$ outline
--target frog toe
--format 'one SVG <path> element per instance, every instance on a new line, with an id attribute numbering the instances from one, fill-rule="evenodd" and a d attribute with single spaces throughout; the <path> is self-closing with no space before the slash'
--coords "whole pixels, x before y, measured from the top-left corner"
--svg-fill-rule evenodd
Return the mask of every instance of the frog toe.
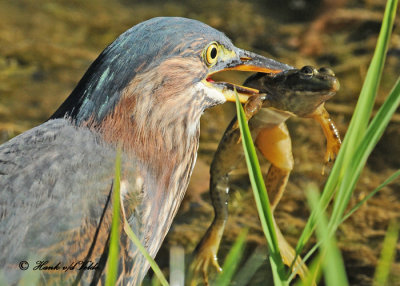
<path id="1" fill-rule="evenodd" d="M 217 271 L 220 272 L 222 272 L 223 269 L 222 268 L 219 264 L 217 256 L 215 255 L 212 260 L 212 263 Z"/>
<path id="2" fill-rule="evenodd" d="M 215 268 L 217 272 L 222 272 L 222 269 L 218 262 L 218 259 L 216 253 L 209 249 L 202 249 L 196 253 L 190 267 L 191 275 L 191 280 L 196 282 L 201 276 L 205 285 L 208 285 L 208 278 L 211 271 L 211 264 Z M 196 285 L 196 283 L 192 281 L 192 285 Z"/>

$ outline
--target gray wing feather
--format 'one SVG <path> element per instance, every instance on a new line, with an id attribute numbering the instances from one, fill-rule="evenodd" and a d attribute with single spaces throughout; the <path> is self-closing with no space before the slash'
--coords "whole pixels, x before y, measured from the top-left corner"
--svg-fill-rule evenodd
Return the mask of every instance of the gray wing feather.
<path id="1" fill-rule="evenodd" d="M 67 119 L 55 119 L 47 122 L 20 135 L 0 146 L 0 267 L 10 264 L 18 265 L 19 261 L 24 260 L 33 254 L 37 256 L 50 257 L 54 262 L 63 261 L 70 256 L 72 249 L 68 249 L 68 243 L 74 244 L 67 238 L 70 233 L 77 235 L 84 233 L 89 226 L 97 224 L 102 212 L 113 182 L 116 149 L 106 145 L 90 129 L 74 127 Z M 70 239 L 84 239 L 84 235 Z M 77 252 L 83 250 L 78 247 Z"/>

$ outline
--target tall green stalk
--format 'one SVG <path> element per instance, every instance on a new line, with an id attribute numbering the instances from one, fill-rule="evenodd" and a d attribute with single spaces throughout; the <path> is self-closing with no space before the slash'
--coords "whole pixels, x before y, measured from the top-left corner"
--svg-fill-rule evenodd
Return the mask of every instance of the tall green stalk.
<path id="1" fill-rule="evenodd" d="M 255 149 L 243 109 L 236 93 L 236 103 L 238 119 L 242 142 L 250 179 L 256 203 L 263 230 L 268 244 L 270 255 L 270 259 L 275 285 L 285 285 L 286 281 L 284 267 L 279 248 L 277 236 L 275 231 L 273 215 L 271 210 L 268 196 Z"/>
<path id="2" fill-rule="evenodd" d="M 337 225 L 341 219 L 362 170 L 369 155 L 381 136 L 395 110 L 399 104 L 400 97 L 398 81 L 387 99 L 369 126 L 368 124 L 379 85 L 396 11 L 397 7 L 397 0 L 389 0 L 387 3 L 380 33 L 374 55 L 361 91 L 359 99 L 342 146 L 324 189 L 320 202 L 320 208 L 325 210 L 334 195 L 335 191 L 337 191 L 332 217 L 329 223 L 331 228 Z M 311 236 L 314 229 L 316 218 L 316 214 L 314 210 L 309 218 L 296 247 L 296 254 L 300 253 Z"/>
<path id="3" fill-rule="evenodd" d="M 115 172 L 113 187 L 113 209 L 111 230 L 110 241 L 109 253 L 107 265 L 108 265 L 107 271 L 106 284 L 108 286 L 112 286 L 116 284 L 117 277 L 118 273 L 119 251 L 120 229 L 120 184 L 121 162 L 121 152 L 119 148 L 116 155 Z"/>

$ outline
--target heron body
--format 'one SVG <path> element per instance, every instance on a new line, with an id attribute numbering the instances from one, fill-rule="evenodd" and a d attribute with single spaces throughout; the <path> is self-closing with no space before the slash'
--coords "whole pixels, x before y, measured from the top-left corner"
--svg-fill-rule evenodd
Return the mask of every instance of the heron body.
<path id="1" fill-rule="evenodd" d="M 103 51 L 90 67 L 71 94 L 48 121 L 0 145 L 0 266 L 10 284 L 16 283 L 23 272 L 17 267 L 20 261 L 30 261 L 35 266 L 36 261 L 48 261 L 49 266 L 56 265 L 67 266 L 80 261 L 90 261 L 99 266 L 93 271 L 47 271 L 43 269 L 40 283 L 48 285 L 66 283 L 94 284 L 104 279 L 111 221 L 112 201 L 110 197 L 114 180 L 114 165 L 117 148 L 122 148 L 121 185 L 121 212 L 152 257 L 156 255 L 177 211 L 186 189 L 195 163 L 198 146 L 200 117 L 206 109 L 231 99 L 233 85 L 215 82 L 209 78 L 214 73 L 229 69 L 278 72 L 290 66 L 236 48 L 224 34 L 198 21 L 182 18 L 159 17 L 138 24 L 121 35 Z M 139 285 L 150 266 L 122 231 L 120 243 L 119 285 Z M 239 87 L 241 98 L 245 98 L 258 91 Z"/>

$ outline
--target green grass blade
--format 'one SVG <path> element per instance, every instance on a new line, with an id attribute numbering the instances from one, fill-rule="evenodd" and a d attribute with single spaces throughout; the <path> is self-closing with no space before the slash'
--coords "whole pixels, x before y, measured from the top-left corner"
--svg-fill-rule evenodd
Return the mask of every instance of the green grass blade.
<path id="1" fill-rule="evenodd" d="M 239 270 L 236 274 L 233 281 L 235 285 L 249 285 L 250 281 L 253 277 L 254 275 L 262 265 L 268 256 L 266 255 L 267 251 L 266 247 L 260 247 L 260 246 L 255 249 L 251 255 L 247 260 L 245 263 Z"/>
<path id="2" fill-rule="evenodd" d="M 396 245 L 398 240 L 399 234 L 400 225 L 394 221 L 392 221 L 389 226 L 384 241 L 380 259 L 377 266 L 374 277 L 374 281 L 373 286 L 382 286 L 386 285 L 389 277 L 391 266 L 393 262 L 396 252 Z"/>
<path id="3" fill-rule="evenodd" d="M 19 286 L 40 285 L 41 275 L 42 275 L 41 271 L 35 270 L 33 270 L 33 267 L 29 267 L 27 270 L 23 271 L 23 274 L 17 284 Z M 27 260 L 29 262 L 33 265 L 32 261 L 39 261 L 43 259 L 43 258 L 32 257 L 34 256 L 30 254 Z M 2 284 L 1 274 L 3 273 L 4 275 L 4 272 L 0 271 L 0 285 L 10 285 L 5 282 L 3 283 Z"/>
<path id="4" fill-rule="evenodd" d="M 400 175 L 400 169 L 393 174 L 379 186 L 374 190 L 371 192 L 355 205 L 342 219 L 340 223 L 340 224 L 344 222 L 346 220 L 356 211 L 368 200 L 372 197 L 379 191 L 394 180 Z"/>
<path id="5" fill-rule="evenodd" d="M 343 175 L 349 172 L 347 168 L 352 159 L 352 156 L 359 145 L 359 141 L 363 136 L 369 119 L 382 71 L 390 36 L 397 7 L 397 0 L 389 0 L 386 7 L 381 29 L 374 55 L 372 60 L 353 116 L 342 146 L 327 182 L 324 189 L 320 202 L 320 206 L 324 211 L 332 198 L 339 181 L 341 181 Z M 299 239 L 296 249 L 297 256 L 301 252 L 305 244 L 311 236 L 314 229 L 316 218 L 315 213 L 312 213 Z"/>
<path id="6" fill-rule="evenodd" d="M 337 197 L 334 204 L 330 225 L 333 227 L 339 224 L 350 200 L 352 193 L 361 174 L 363 168 L 371 152 L 381 137 L 393 114 L 399 105 L 400 101 L 400 78 L 372 121 L 367 130 L 359 145 L 357 152 L 349 157 L 352 159 L 349 167 L 350 172 L 346 172 L 340 185 Z"/>
<path id="7" fill-rule="evenodd" d="M 29 269 L 25 271 L 18 283 L 18 286 L 24 286 L 35 285 L 39 285 L 41 273 L 41 271 L 35 271 L 31 269 Z M 8 285 L 7 283 L 2 284 L 0 280 L 0 285 Z"/>
<path id="8" fill-rule="evenodd" d="M 5 277 L 4 270 L 2 269 L 0 269 L 0 285 L 7 285 L 7 281 Z"/>
<path id="9" fill-rule="evenodd" d="M 305 254 L 302 259 L 305 264 L 320 246 L 322 242 L 320 241 L 319 241 Z M 297 270 L 292 263 L 290 270 L 292 270 L 289 272 L 290 274 L 289 278 L 288 279 L 289 284 L 296 276 L 297 275 L 296 270 Z"/>
<path id="10" fill-rule="evenodd" d="M 152 283 L 149 285 L 154 286 L 158 286 L 162 285 L 160 281 L 156 275 L 155 274 L 152 278 L 150 283 Z"/>
<path id="11" fill-rule="evenodd" d="M 371 192 L 355 205 L 342 219 L 338 225 L 336 225 L 336 228 L 346 220 L 356 211 L 367 201 L 383 188 L 392 182 L 398 177 L 400 176 L 400 170 L 398 170 L 387 179 L 379 186 L 374 190 Z M 308 260 L 315 252 L 319 247 L 322 241 L 318 241 L 307 253 L 303 258 L 303 262 L 307 262 Z M 288 280 L 289 282 L 293 280 L 296 274 L 294 271 L 290 276 Z M 307 285 L 309 284 L 304 284 Z"/>
<path id="12" fill-rule="evenodd" d="M 392 182 L 399 176 L 400 176 L 400 170 L 398 170 L 387 179 L 379 186 L 360 201 L 348 212 L 336 226 L 333 230 L 334 230 L 341 224 L 346 220 L 356 211 L 367 201 L 383 188 Z M 303 258 L 303 262 L 306 263 L 308 260 L 315 252 L 320 246 L 322 242 L 323 241 L 318 241 L 307 253 Z M 290 276 L 289 276 L 288 280 L 289 282 L 293 280 L 296 274 L 294 270 Z M 308 285 L 306 282 L 304 285 Z M 310 271 L 311 273 L 311 269 L 310 267 Z"/>
<path id="13" fill-rule="evenodd" d="M 238 120 L 241 133 L 241 137 L 250 179 L 257 207 L 263 230 L 266 237 L 270 253 L 271 266 L 274 276 L 275 285 L 281 285 L 275 283 L 282 283 L 285 279 L 284 268 L 279 248 L 277 237 L 274 227 L 273 219 L 269 201 L 258 160 L 255 149 L 247 123 L 243 109 L 236 93 L 236 103 Z"/>
<path id="14" fill-rule="evenodd" d="M 226 286 L 231 284 L 232 278 L 243 255 L 245 241 L 248 232 L 246 228 L 240 234 L 236 240 L 234 244 L 230 250 L 225 260 L 223 267 L 223 271 L 217 278 L 215 284 L 216 285 Z"/>
<path id="15" fill-rule="evenodd" d="M 320 281 L 321 275 L 321 256 L 317 254 L 315 258 L 314 258 L 310 264 L 309 271 L 307 275 L 304 280 L 300 280 L 294 285 L 299 286 L 312 286 L 316 284 Z"/>
<path id="16" fill-rule="evenodd" d="M 116 155 L 115 172 L 113 187 L 113 213 L 111 229 L 109 254 L 108 257 L 108 265 L 106 281 L 106 286 L 112 286 L 116 284 L 118 272 L 119 253 L 120 225 L 120 186 L 121 152 L 119 148 Z"/>
<path id="17" fill-rule="evenodd" d="M 150 266 L 154 272 L 154 273 L 158 278 L 163 286 L 168 286 L 169 284 L 166 279 L 162 272 L 157 264 L 142 244 L 139 239 L 133 231 L 129 225 L 128 221 L 125 218 L 124 223 L 124 230 L 127 235 L 150 264 Z"/>
<path id="18" fill-rule="evenodd" d="M 368 157 L 382 135 L 393 114 L 396 110 L 400 103 L 400 81 L 399 79 L 384 103 L 379 110 L 369 126 L 365 135 L 361 142 L 358 152 L 353 156 L 352 163 L 347 174 L 340 185 L 342 192 L 339 192 L 338 196 L 335 201 L 330 227 L 333 231 L 364 202 L 372 196 L 378 191 L 399 176 L 399 170 L 394 174 L 380 186 L 352 209 L 344 218 L 343 214 L 348 204 L 357 181 Z M 300 253 L 304 244 L 305 239 L 303 236 L 303 242 L 299 242 L 296 249 L 297 253 Z M 318 218 L 318 215 L 313 212 L 308 221 L 306 227 L 309 225 L 311 226 L 310 221 L 313 216 Z M 321 199 L 324 200 L 325 191 Z M 304 228 L 302 236 L 306 232 Z M 305 259 L 310 255 L 306 254 Z M 325 206 L 325 200 L 322 205 Z"/>
<path id="19" fill-rule="evenodd" d="M 393 25 L 396 13 L 397 5 L 398 0 L 388 0 L 385 10 L 380 32 L 379 36 L 372 60 L 362 87 L 360 95 L 360 99 L 357 103 L 355 110 L 356 117 L 353 117 L 352 121 L 349 127 L 349 132 L 351 135 L 348 140 L 349 147 L 353 147 L 356 151 L 358 141 L 357 138 L 362 138 L 367 127 L 379 86 L 387 51 L 389 44 L 391 34 L 393 29 Z"/>
<path id="20" fill-rule="evenodd" d="M 345 272 L 344 263 L 334 237 L 331 233 L 328 227 L 327 219 L 321 208 L 319 208 L 319 196 L 317 188 L 314 184 L 308 188 L 307 193 L 307 198 L 311 208 L 319 214 L 318 221 L 316 225 L 316 232 L 318 240 L 322 241 L 321 248 L 321 253 L 323 270 L 324 274 L 325 284 L 328 286 L 335 286 L 339 285 L 344 286 L 348 285 L 347 277 Z"/>
<path id="21" fill-rule="evenodd" d="M 343 143 L 342 149 L 346 150 L 346 154 L 352 154 L 356 151 L 361 138 L 363 137 L 369 121 L 379 86 L 387 51 L 392 30 L 397 7 L 397 0 L 388 0 L 383 18 L 380 32 L 374 54 L 367 72 L 353 116 L 349 125 L 348 131 Z M 350 157 L 342 155 L 342 158 L 338 158 L 345 169 L 351 161 Z M 341 173 L 342 175 L 346 172 L 342 169 Z"/>
<path id="22" fill-rule="evenodd" d="M 110 248 L 108 260 L 108 271 L 106 279 L 106 285 L 111 286 L 115 285 L 117 277 L 119 256 L 119 241 L 120 235 L 119 231 L 120 223 L 120 190 L 121 156 L 121 151 L 119 150 L 116 157 L 115 174 L 113 190 L 113 214 L 111 230 L 110 244 Z M 124 217 L 124 230 L 127 235 L 132 241 L 149 262 L 155 274 L 159 279 L 163 286 L 167 286 L 169 285 L 167 281 L 156 263 L 148 253 L 135 234 L 134 234 L 127 221 Z"/>

